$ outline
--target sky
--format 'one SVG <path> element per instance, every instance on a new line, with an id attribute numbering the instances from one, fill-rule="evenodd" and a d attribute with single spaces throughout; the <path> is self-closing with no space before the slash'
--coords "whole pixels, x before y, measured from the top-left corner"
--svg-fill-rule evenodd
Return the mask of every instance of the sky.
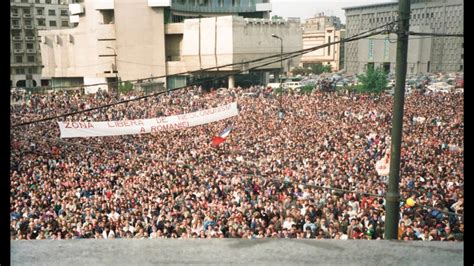
<path id="1" fill-rule="evenodd" d="M 317 13 L 323 12 L 327 15 L 331 16 L 332 15 L 340 17 L 342 22 L 345 23 L 345 12 L 341 8 L 363 5 L 392 2 L 398 2 L 394 0 L 327 0 L 271 0 L 272 8 L 271 16 L 276 15 L 284 17 L 300 17 L 302 23 L 308 18 L 313 17 Z"/>

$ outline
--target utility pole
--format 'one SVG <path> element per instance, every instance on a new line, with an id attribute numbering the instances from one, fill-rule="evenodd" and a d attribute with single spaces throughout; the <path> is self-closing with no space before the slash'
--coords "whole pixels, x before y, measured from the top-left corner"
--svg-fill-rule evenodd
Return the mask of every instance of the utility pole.
<path id="1" fill-rule="evenodd" d="M 405 85 L 407 66 L 408 40 L 409 23 L 410 15 L 410 0 L 399 0 L 399 18 L 397 34 L 396 74 L 395 92 L 394 96 L 391 141 L 390 168 L 388 187 L 388 191 L 386 195 L 385 235 L 386 240 L 398 239 L 399 204 L 400 200 L 399 186 L 400 162 L 400 155 L 402 136 Z"/>
<path id="2" fill-rule="evenodd" d="M 114 52 L 114 67 L 113 71 L 115 72 L 116 82 L 116 94 L 117 100 L 119 97 L 119 81 L 118 76 L 117 59 L 117 55 L 116 51 L 113 47 L 107 46 L 106 48 L 108 49 L 112 49 Z"/>
<path id="3" fill-rule="evenodd" d="M 282 99 L 283 89 L 282 85 L 283 79 L 283 71 L 284 73 L 283 64 L 283 42 L 282 38 L 274 34 L 271 34 L 272 37 L 280 40 L 280 58 L 281 56 L 280 63 L 281 67 L 280 74 L 280 84 L 279 88 L 280 90 L 279 105 L 280 110 L 279 111 L 279 116 L 282 117 L 283 115 Z"/>

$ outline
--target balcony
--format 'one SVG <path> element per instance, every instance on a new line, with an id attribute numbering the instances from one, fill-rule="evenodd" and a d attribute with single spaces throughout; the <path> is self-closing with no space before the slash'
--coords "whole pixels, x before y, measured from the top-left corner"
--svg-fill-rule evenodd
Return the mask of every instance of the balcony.
<path id="1" fill-rule="evenodd" d="M 29 29 L 30 30 L 34 29 L 34 26 L 30 25 L 26 25 L 25 24 L 24 29 Z"/>
<path id="2" fill-rule="evenodd" d="M 20 18 L 20 17 L 19 13 L 11 13 L 11 17 L 14 18 Z"/>
<path id="3" fill-rule="evenodd" d="M 11 38 L 15 41 L 19 41 L 23 40 L 23 37 L 21 36 L 14 36 Z"/>
<path id="4" fill-rule="evenodd" d="M 36 54 L 36 50 L 34 49 L 28 49 L 27 48 L 26 53 L 31 54 Z"/>
<path id="5" fill-rule="evenodd" d="M 32 18 L 32 15 L 30 14 L 23 14 L 23 18 Z"/>
<path id="6" fill-rule="evenodd" d="M 74 23 L 79 23 L 79 15 L 73 15 L 69 17 L 69 22 L 73 24 Z"/>
<path id="7" fill-rule="evenodd" d="M 11 25 L 11 29 L 16 29 L 20 30 L 21 29 L 21 25 Z"/>
<path id="8" fill-rule="evenodd" d="M 171 6 L 171 0 L 148 0 L 148 6 L 151 7 L 167 7 Z"/>
<path id="9" fill-rule="evenodd" d="M 34 41 L 35 39 L 35 37 L 33 36 L 25 36 L 25 40 L 28 41 Z"/>
<path id="10" fill-rule="evenodd" d="M 84 9 L 83 5 L 80 4 L 80 3 L 77 3 L 73 4 L 69 4 L 69 10 L 71 15 L 76 15 L 84 13 Z"/>
<path id="11" fill-rule="evenodd" d="M 25 51 L 23 49 L 14 49 L 14 54 L 21 54 Z"/>

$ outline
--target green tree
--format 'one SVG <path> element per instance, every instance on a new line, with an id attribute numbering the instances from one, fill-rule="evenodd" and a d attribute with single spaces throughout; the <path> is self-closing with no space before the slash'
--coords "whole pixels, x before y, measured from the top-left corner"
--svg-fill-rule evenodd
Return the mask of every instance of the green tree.
<path id="1" fill-rule="evenodd" d="M 283 17 L 282 16 L 274 15 L 271 17 L 271 20 L 276 20 L 283 19 Z"/>
<path id="2" fill-rule="evenodd" d="M 127 81 L 125 82 L 121 82 L 119 85 L 119 92 L 122 93 L 127 93 L 133 90 L 133 84 L 131 82 Z"/>
<path id="3" fill-rule="evenodd" d="M 388 83 L 387 79 L 387 75 L 385 71 L 381 68 L 374 69 L 372 68 L 368 68 L 365 74 L 357 75 L 360 84 L 356 87 L 356 91 L 361 92 L 374 93 L 378 93 L 383 92 L 386 88 Z"/>
<path id="4" fill-rule="evenodd" d="M 294 76 L 299 75 L 304 75 L 308 74 L 308 70 L 302 67 L 295 67 L 294 69 L 293 67 L 292 73 Z"/>
<path id="5" fill-rule="evenodd" d="M 319 62 L 315 64 L 313 64 L 310 66 L 311 70 L 311 73 L 317 74 L 326 73 L 330 73 L 332 70 L 332 66 L 328 64 L 329 65 L 323 65 L 323 64 Z"/>

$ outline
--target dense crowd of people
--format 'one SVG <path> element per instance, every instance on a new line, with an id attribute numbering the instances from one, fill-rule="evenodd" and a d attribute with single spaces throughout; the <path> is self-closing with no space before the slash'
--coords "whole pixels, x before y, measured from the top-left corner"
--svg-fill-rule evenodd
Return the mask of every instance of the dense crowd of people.
<path id="1" fill-rule="evenodd" d="M 196 87 L 101 109 L 11 129 L 10 224 L 12 240 L 32 239 L 193 238 L 243 238 L 384 239 L 386 176 L 377 175 L 375 164 L 384 156 L 390 146 L 392 97 L 385 95 L 369 95 L 314 91 L 308 94 L 288 93 L 278 97 L 262 87 L 224 89 L 208 92 Z M 433 240 L 462 241 L 464 229 L 463 206 L 464 197 L 463 152 L 464 137 L 463 94 L 447 93 L 425 95 L 415 91 L 405 99 L 404 130 L 401 159 L 399 240 Z M 191 128 L 148 134 L 107 137 L 60 139 L 56 121 L 102 121 L 151 118 L 186 113 L 210 108 L 236 101 L 239 105 L 239 115 L 230 119 Z M 33 94 L 26 100 L 11 107 L 11 122 L 15 124 L 115 102 L 115 97 L 103 91 L 93 94 L 59 92 L 46 95 Z M 216 148 L 211 146 L 211 138 L 229 125 L 234 127 L 226 141 Z M 122 100 L 138 97 L 138 92 L 120 96 Z"/>

